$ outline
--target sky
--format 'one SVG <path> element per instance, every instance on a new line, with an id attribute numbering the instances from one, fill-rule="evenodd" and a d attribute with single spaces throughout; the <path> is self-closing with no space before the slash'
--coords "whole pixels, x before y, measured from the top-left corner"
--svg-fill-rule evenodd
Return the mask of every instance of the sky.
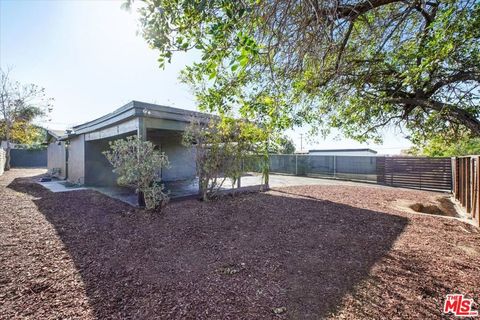
<path id="1" fill-rule="evenodd" d="M 78 0 L 0 0 L 0 67 L 5 70 L 9 68 L 11 77 L 23 83 L 33 83 L 45 88 L 47 96 L 55 98 L 50 120 L 40 124 L 50 129 L 65 129 L 99 117 L 135 100 L 192 110 L 196 110 L 196 103 L 190 88 L 178 80 L 179 72 L 187 65 L 195 61 L 199 57 L 195 52 L 175 55 L 171 64 L 164 69 L 160 69 L 157 62 L 158 54 L 148 46 L 139 33 L 136 11 L 129 12 L 121 9 L 122 1 Z M 308 128 L 297 128 L 285 132 L 295 143 L 297 149 L 372 148 L 382 154 L 396 154 L 409 146 L 409 142 L 403 138 L 401 133 L 394 130 L 385 130 L 383 145 L 363 144 L 334 135 L 327 137 L 308 137 Z"/>

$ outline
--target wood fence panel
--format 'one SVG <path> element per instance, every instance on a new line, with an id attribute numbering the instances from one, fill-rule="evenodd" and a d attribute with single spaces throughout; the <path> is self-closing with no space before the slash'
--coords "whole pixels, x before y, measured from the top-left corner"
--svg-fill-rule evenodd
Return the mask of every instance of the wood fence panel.
<path id="1" fill-rule="evenodd" d="M 376 158 L 376 167 L 377 183 L 380 184 L 386 184 L 385 167 L 385 157 L 380 157 Z"/>
<path id="2" fill-rule="evenodd" d="M 477 187 L 475 191 L 475 197 L 474 197 L 476 205 L 476 209 L 474 219 L 476 221 L 476 225 L 480 227 L 480 156 L 476 156 L 476 171 L 475 175 L 476 185 Z"/>
<path id="3" fill-rule="evenodd" d="M 385 184 L 390 186 L 412 188 L 426 190 L 452 191 L 452 159 L 448 158 L 436 158 L 414 157 L 385 157 Z"/>
<path id="4" fill-rule="evenodd" d="M 458 157 L 454 158 L 452 163 L 453 171 L 453 185 L 454 197 L 471 217 L 477 226 L 480 226 L 480 156 L 467 156 L 465 157 Z"/>

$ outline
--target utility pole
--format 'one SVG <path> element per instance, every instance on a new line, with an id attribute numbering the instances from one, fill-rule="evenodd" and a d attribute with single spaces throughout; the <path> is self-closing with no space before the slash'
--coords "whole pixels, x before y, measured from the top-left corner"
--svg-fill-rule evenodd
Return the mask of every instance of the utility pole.
<path id="1" fill-rule="evenodd" d="M 300 133 L 300 151 L 303 152 L 303 135 L 304 134 Z"/>

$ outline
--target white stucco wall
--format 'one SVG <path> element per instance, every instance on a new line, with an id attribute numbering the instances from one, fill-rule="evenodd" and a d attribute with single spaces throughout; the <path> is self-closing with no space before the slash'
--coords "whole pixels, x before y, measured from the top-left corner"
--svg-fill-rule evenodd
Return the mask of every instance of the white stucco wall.
<path id="1" fill-rule="evenodd" d="M 1 176 L 4 172 L 4 170 L 6 159 L 6 152 L 2 149 L 4 148 L 0 148 L 0 174 Z"/>
<path id="2" fill-rule="evenodd" d="M 68 180 L 75 183 L 79 183 L 83 184 L 85 175 L 85 139 L 84 134 L 71 138 L 70 142 L 68 156 Z"/>
<path id="3" fill-rule="evenodd" d="M 60 169 L 60 173 L 56 176 L 63 179 L 66 177 L 66 147 L 65 142 L 53 142 L 48 145 L 47 152 L 47 167 L 50 173 L 55 169 Z"/>

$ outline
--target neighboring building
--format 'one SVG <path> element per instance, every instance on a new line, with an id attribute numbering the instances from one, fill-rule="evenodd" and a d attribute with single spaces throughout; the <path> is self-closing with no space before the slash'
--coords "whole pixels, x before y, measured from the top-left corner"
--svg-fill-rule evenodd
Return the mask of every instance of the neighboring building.
<path id="1" fill-rule="evenodd" d="M 52 151 L 49 155 L 52 159 L 51 163 L 57 163 L 53 159 L 62 158 L 67 159 L 65 166 L 66 178 L 71 182 L 94 186 L 116 186 L 116 176 L 112 171 L 112 167 L 102 152 L 109 148 L 109 142 L 129 136 L 136 135 L 152 142 L 168 156 L 171 166 L 170 168 L 162 170 L 161 174 L 164 181 L 186 180 L 195 178 L 196 174 L 194 151 L 182 145 L 182 135 L 188 124 L 196 117 L 204 119 L 209 115 L 191 111 L 135 101 L 132 102 L 104 116 L 89 122 L 73 127 L 71 132 L 65 137 L 59 137 L 55 143 L 67 142 L 64 156 L 60 147 L 55 152 L 51 146 Z M 58 163 L 54 165 L 60 167 Z"/>
<path id="2" fill-rule="evenodd" d="M 319 149 L 309 150 L 308 154 L 311 155 L 340 156 L 373 156 L 377 155 L 377 151 L 368 148 L 365 148 L 361 149 Z"/>
<path id="3" fill-rule="evenodd" d="M 293 153 L 299 155 L 305 155 L 309 153 L 309 151 L 307 150 L 297 150 Z"/>

